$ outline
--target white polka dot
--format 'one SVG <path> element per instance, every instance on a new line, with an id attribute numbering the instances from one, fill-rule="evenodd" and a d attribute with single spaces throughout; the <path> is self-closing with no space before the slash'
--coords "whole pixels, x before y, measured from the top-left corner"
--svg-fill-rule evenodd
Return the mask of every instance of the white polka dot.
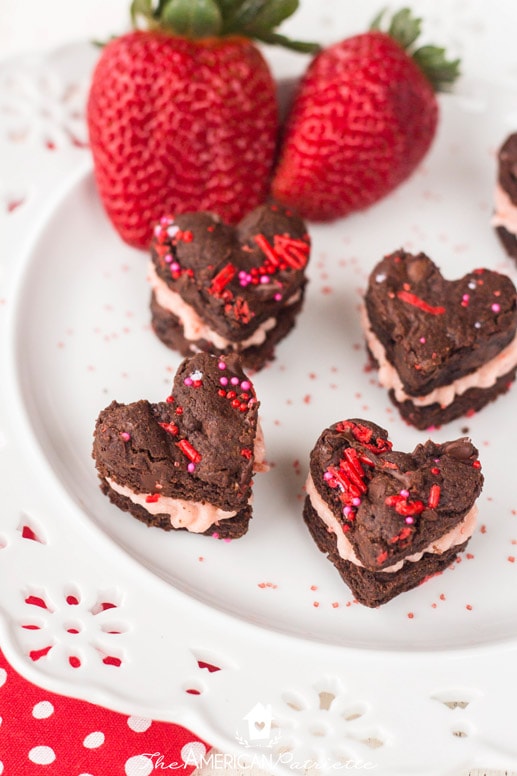
<path id="1" fill-rule="evenodd" d="M 127 724 L 130 729 L 135 732 L 139 733 L 147 731 L 152 724 L 152 720 L 146 718 L 135 716 L 130 716 L 127 720 Z"/>
<path id="2" fill-rule="evenodd" d="M 45 765 L 52 763 L 56 758 L 56 756 L 52 748 L 47 746 L 38 746 L 31 749 L 28 756 L 31 761 L 36 764 Z"/>
<path id="3" fill-rule="evenodd" d="M 92 749 L 97 748 L 103 745 L 105 740 L 105 734 L 99 731 L 95 731 L 86 736 L 83 742 L 83 746 L 87 748 Z"/>
<path id="4" fill-rule="evenodd" d="M 203 743 L 196 741 L 189 742 L 182 747 L 181 752 L 181 757 L 184 763 L 187 765 L 198 767 L 201 765 L 207 750 Z"/>
<path id="5" fill-rule="evenodd" d="M 42 701 L 34 705 L 32 712 L 33 717 L 37 719 L 44 719 L 50 717 L 54 712 L 54 706 L 48 701 Z"/>
<path id="6" fill-rule="evenodd" d="M 128 759 L 125 764 L 125 772 L 126 776 L 150 776 L 154 769 L 153 761 L 143 755 L 138 755 Z"/>
<path id="7" fill-rule="evenodd" d="M 7 673 L 5 669 L 1 668 L 0 669 L 0 687 L 2 687 L 5 683 L 7 679 Z"/>
<path id="8" fill-rule="evenodd" d="M 0 761 L 0 776 L 4 773 L 4 767 L 3 762 Z"/>

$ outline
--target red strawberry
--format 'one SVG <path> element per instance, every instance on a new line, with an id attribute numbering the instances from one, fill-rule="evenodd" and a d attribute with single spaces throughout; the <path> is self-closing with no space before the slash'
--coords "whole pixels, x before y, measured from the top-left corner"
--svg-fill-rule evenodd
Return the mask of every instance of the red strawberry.
<path id="1" fill-rule="evenodd" d="M 153 224 L 165 213 L 205 210 L 218 212 L 224 220 L 235 223 L 267 196 L 277 138 L 278 122 L 276 87 L 265 59 L 250 38 L 287 45 L 298 50 L 314 50 L 314 45 L 291 42 L 271 30 L 296 9 L 298 0 L 160 0 L 155 10 L 152 0 L 132 0 L 132 21 L 144 16 L 150 29 L 134 31 L 112 40 L 104 48 L 93 75 L 87 109 L 87 117 L 97 186 L 108 216 L 123 239 L 137 248 L 148 247 Z"/>
<path id="2" fill-rule="evenodd" d="M 443 50 L 428 45 L 415 50 L 413 45 L 420 32 L 421 20 L 413 18 L 407 8 L 394 16 L 387 34 L 379 30 L 381 16 L 377 18 L 369 32 L 349 38 L 326 49 L 315 56 L 302 80 L 288 120 L 278 165 L 272 184 L 273 195 L 282 202 L 296 208 L 303 217 L 318 221 L 331 220 L 369 206 L 390 192 L 411 174 L 427 152 L 435 135 L 439 111 L 435 90 L 453 82 L 458 74 L 458 61 L 447 62 Z"/>

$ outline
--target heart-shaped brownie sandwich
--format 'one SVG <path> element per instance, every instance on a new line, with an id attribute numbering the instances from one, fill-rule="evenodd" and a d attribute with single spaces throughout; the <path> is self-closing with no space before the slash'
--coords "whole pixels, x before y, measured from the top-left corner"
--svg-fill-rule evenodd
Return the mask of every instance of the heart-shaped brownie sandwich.
<path id="1" fill-rule="evenodd" d="M 408 422 L 420 429 L 443 424 L 463 415 L 477 411 L 508 389 L 515 376 L 517 365 L 517 299 L 515 285 L 506 275 L 486 269 L 476 269 L 458 280 L 446 281 L 436 265 L 423 253 L 415 255 L 400 250 L 384 258 L 371 272 L 365 297 L 363 325 L 368 349 L 374 363 L 379 368 L 379 382 L 389 390 L 391 399 Z"/>
<path id="2" fill-rule="evenodd" d="M 93 455 L 103 491 L 116 505 L 149 525 L 158 526 L 166 530 L 179 529 L 227 538 L 238 538 L 246 532 L 252 513 L 251 499 L 253 473 L 267 469 L 264 459 L 264 446 L 258 418 L 259 405 L 252 383 L 242 370 L 239 358 L 234 355 L 219 357 L 201 353 L 183 361 L 175 376 L 172 393 L 165 401 L 152 404 L 144 399 L 127 405 L 113 401 L 98 417 L 94 434 Z"/>
<path id="3" fill-rule="evenodd" d="M 311 453 L 304 508 L 304 519 L 319 549 L 327 555 L 360 603 L 373 608 L 418 585 L 427 578 L 447 568 L 465 547 L 474 530 L 477 510 L 475 502 L 482 489 L 483 481 L 477 450 L 467 437 L 437 445 L 430 440 L 418 445 L 412 453 L 394 451 L 386 431 L 374 423 L 360 419 L 339 421 L 323 431 Z"/>
<path id="4" fill-rule="evenodd" d="M 236 228 L 226 224 L 215 214 L 204 212 L 180 214 L 173 218 L 164 217 L 155 229 L 151 249 L 151 264 L 148 277 L 152 290 L 151 304 L 152 326 L 157 335 L 166 345 L 187 355 L 200 350 L 216 354 L 239 353 L 245 367 L 259 369 L 274 356 L 275 346 L 292 329 L 303 302 L 306 280 L 305 272 L 310 252 L 310 241 L 304 221 L 281 205 L 270 203 L 252 210 Z"/>

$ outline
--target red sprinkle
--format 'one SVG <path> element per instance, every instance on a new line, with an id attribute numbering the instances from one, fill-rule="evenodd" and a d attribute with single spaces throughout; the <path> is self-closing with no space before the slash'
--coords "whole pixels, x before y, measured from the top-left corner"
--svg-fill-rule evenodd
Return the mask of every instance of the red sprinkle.
<path id="1" fill-rule="evenodd" d="M 472 464 L 472 465 L 475 469 L 479 469 L 481 468 L 481 464 L 479 460 L 475 460 Z"/>
<path id="2" fill-rule="evenodd" d="M 213 279 L 209 288 L 209 293 L 215 295 L 219 295 L 230 281 L 231 281 L 237 272 L 237 268 L 231 263 L 227 263 L 217 274 Z"/>
<path id="3" fill-rule="evenodd" d="M 178 428 L 174 423 L 168 423 L 162 422 L 158 424 L 164 429 L 164 430 L 173 435 L 177 434 L 179 429 Z"/>
<path id="4" fill-rule="evenodd" d="M 411 502 L 408 501 L 406 497 L 399 494 L 395 494 L 386 497 L 385 504 L 388 506 L 394 507 L 396 512 L 403 516 L 410 516 L 419 514 L 426 508 L 422 501 L 418 500 Z"/>
<path id="5" fill-rule="evenodd" d="M 291 268 L 300 270 L 304 268 L 308 261 L 309 249 L 309 245 L 302 240 L 292 238 L 287 235 L 276 235 L 274 239 L 274 252 L 281 257 Z"/>
<path id="6" fill-rule="evenodd" d="M 350 431 L 356 440 L 376 455 L 392 450 L 392 444 L 389 440 L 379 437 L 376 438 L 374 442 L 371 442 L 373 435 L 373 430 L 361 424 L 357 424 L 350 421 L 341 421 L 336 426 L 337 431 L 342 432 Z"/>
<path id="7" fill-rule="evenodd" d="M 146 503 L 153 503 L 157 502 L 159 498 L 159 493 L 154 493 L 156 494 L 151 494 L 147 495 L 145 499 Z"/>
<path id="8" fill-rule="evenodd" d="M 259 233 L 253 237 L 254 241 L 263 252 L 269 260 L 274 266 L 274 267 L 278 267 L 279 263 L 279 258 L 276 252 L 270 244 L 267 239 L 264 235 Z"/>
<path id="9" fill-rule="evenodd" d="M 414 294 L 404 290 L 399 290 L 396 295 L 398 299 L 429 313 L 435 315 L 443 314 L 446 312 L 445 307 L 439 306 L 436 307 L 429 304 Z"/>
<path id="10" fill-rule="evenodd" d="M 388 552 L 386 551 L 382 551 L 377 557 L 376 561 L 378 565 L 382 564 L 386 561 L 388 557 Z"/>
<path id="11" fill-rule="evenodd" d="M 176 443 L 179 448 L 184 454 L 188 459 L 194 463 L 199 463 L 202 458 L 201 454 L 185 439 L 183 439 Z"/>
<path id="12" fill-rule="evenodd" d="M 252 457 L 252 451 L 248 448 L 242 448 L 241 451 L 241 455 L 248 460 L 250 460 Z"/>
<path id="13" fill-rule="evenodd" d="M 435 509 L 438 505 L 440 498 L 441 490 L 439 484 L 433 484 L 430 489 L 428 501 L 428 507 L 431 509 Z"/>

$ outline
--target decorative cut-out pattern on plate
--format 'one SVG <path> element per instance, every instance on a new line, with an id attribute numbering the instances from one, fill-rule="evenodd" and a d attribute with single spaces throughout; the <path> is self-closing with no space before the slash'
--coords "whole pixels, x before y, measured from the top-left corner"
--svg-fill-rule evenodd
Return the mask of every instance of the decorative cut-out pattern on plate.
<path id="1" fill-rule="evenodd" d="M 48 150 L 54 150 L 61 147 L 71 145 L 83 148 L 87 146 L 87 137 L 84 119 L 84 108 L 87 83 L 74 83 L 43 61 L 34 60 L 22 66 L 0 71 L 0 129 L 4 134 L 4 139 L 15 144 L 38 143 Z"/>
<path id="2" fill-rule="evenodd" d="M 27 609 L 27 613 L 20 626 L 27 636 L 24 640 L 27 653 L 33 662 L 37 662 L 52 652 L 59 652 L 73 669 L 80 668 L 94 656 L 107 666 L 120 667 L 126 658 L 124 650 L 112 637 L 121 636 L 129 630 L 129 624 L 122 619 L 117 619 L 119 605 L 112 600 L 121 598 L 119 593 L 99 593 L 93 606 L 87 602 L 76 585 L 70 584 L 63 589 L 63 594 L 58 598 L 43 587 L 28 586 L 24 592 L 24 599 Z"/>

